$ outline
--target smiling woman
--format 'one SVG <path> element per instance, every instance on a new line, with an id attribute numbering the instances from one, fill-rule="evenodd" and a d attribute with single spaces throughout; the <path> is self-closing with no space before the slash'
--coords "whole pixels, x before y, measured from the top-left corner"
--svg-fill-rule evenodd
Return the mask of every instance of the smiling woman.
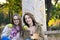
<path id="1" fill-rule="evenodd" d="M 22 29 L 22 22 L 20 21 L 22 21 L 20 16 L 18 14 L 14 14 L 12 18 L 12 23 L 11 24 L 7 24 L 3 30 L 1 35 L 1 39 L 4 40 L 23 40 L 22 37 L 22 32 L 23 34 Z"/>
<path id="2" fill-rule="evenodd" d="M 28 13 L 25 13 L 23 17 L 23 21 L 24 23 L 27 27 L 24 33 L 24 40 L 40 40 L 43 39 L 41 40 L 45 39 L 43 37 L 43 34 L 44 36 L 43 31 L 40 24 L 37 22 L 36 22 L 35 18 L 31 13 L 27 12 Z"/>

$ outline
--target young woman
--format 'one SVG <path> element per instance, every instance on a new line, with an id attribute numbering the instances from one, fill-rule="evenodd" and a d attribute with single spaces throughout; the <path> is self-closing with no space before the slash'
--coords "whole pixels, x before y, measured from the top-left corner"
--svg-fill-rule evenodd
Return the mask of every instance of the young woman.
<path id="1" fill-rule="evenodd" d="M 23 16 L 23 21 L 25 24 L 25 26 L 26 24 L 28 28 L 25 30 L 24 35 L 24 39 L 27 40 L 43 40 L 44 39 L 43 36 L 44 35 L 41 27 L 39 23 L 37 23 L 34 17 L 31 13 L 28 12 L 24 14 L 26 15 Z"/>
<path id="2" fill-rule="evenodd" d="M 17 14 L 13 15 L 12 22 L 11 24 L 7 24 L 2 33 L 1 38 L 2 40 L 24 40 L 22 39 L 22 21 L 21 21 L 21 17 L 18 15 Z M 11 25 L 11 24 L 13 24 Z M 14 25 L 12 26 L 12 25 Z"/>

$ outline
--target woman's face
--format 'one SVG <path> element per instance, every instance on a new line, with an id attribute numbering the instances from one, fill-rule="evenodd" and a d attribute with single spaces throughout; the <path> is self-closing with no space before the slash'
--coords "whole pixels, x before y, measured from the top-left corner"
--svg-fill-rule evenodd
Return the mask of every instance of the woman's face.
<path id="1" fill-rule="evenodd" d="M 31 17 L 29 15 L 25 15 L 25 20 L 28 25 L 32 24 L 33 23 Z"/>
<path id="2" fill-rule="evenodd" d="M 14 24 L 17 25 L 19 24 L 19 21 L 18 16 L 14 16 L 13 19 Z"/>

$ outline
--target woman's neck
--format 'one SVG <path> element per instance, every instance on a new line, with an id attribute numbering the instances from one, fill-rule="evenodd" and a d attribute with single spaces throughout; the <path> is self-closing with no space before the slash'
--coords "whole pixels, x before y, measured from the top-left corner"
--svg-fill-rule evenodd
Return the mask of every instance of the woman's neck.
<path id="1" fill-rule="evenodd" d="M 31 27 L 33 26 L 33 23 L 32 23 L 28 26 Z"/>
<path id="2" fill-rule="evenodd" d="M 17 27 L 20 25 L 15 25 Z"/>

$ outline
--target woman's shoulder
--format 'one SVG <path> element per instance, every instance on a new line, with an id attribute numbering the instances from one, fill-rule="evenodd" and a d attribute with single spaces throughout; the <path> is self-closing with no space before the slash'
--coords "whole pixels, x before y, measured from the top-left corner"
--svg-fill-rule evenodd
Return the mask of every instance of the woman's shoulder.
<path id="1" fill-rule="evenodd" d="M 36 26 L 41 27 L 43 25 L 40 23 L 36 23 Z"/>
<path id="2" fill-rule="evenodd" d="M 37 31 L 41 31 L 42 29 L 42 24 L 38 23 L 36 25 Z"/>
<path id="3" fill-rule="evenodd" d="M 6 24 L 3 30 L 3 32 L 10 30 L 8 29 L 11 28 L 12 25 L 11 24 L 7 24 L 7 26 Z"/>

